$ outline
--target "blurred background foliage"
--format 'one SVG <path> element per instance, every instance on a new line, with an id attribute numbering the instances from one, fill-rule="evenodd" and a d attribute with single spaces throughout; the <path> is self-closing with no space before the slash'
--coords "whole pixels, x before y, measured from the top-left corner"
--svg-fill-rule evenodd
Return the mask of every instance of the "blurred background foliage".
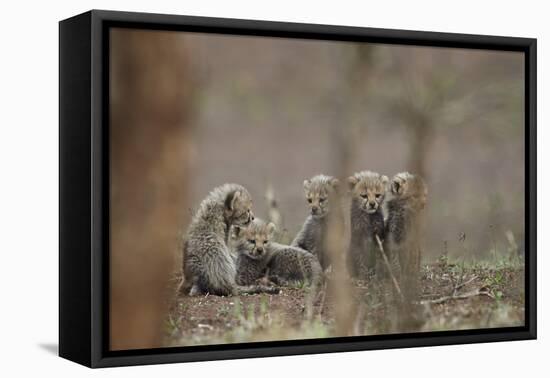
<path id="1" fill-rule="evenodd" d="M 492 237 L 506 244 L 505 233 L 511 232 L 521 248 L 524 240 L 524 69 L 522 53 L 443 48 L 195 34 L 187 34 L 186 38 L 198 83 L 197 116 L 193 130 L 192 175 L 189 179 L 192 189 L 191 202 L 195 207 L 211 188 L 228 181 L 240 182 L 252 191 L 258 216 L 266 216 L 267 210 L 264 198 L 267 186 L 272 185 L 289 234 L 294 235 L 307 213 L 302 191 L 302 180 L 318 173 L 344 177 L 360 170 L 375 170 L 390 176 L 405 169 L 425 176 L 429 186 L 425 258 L 430 259 L 441 254 L 446 243 L 449 256 L 483 258 L 493 255 Z M 507 246 L 497 244 L 497 248 L 504 252 Z M 348 167 L 349 172 L 339 172 L 340 167 Z M 464 242 L 471 246 L 465 251 Z"/>

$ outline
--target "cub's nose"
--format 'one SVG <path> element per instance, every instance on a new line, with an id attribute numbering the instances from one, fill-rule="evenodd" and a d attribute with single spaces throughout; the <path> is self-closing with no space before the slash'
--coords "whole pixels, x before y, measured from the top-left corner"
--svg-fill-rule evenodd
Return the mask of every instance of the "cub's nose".
<path id="1" fill-rule="evenodd" d="M 319 212 L 319 208 L 315 206 L 311 208 L 311 210 L 313 214 L 317 214 Z"/>
<path id="2" fill-rule="evenodd" d="M 376 202 L 369 202 L 369 206 L 370 208 L 374 208 L 376 206 Z"/>
<path id="3" fill-rule="evenodd" d="M 257 253 L 259 254 L 263 254 L 263 248 L 262 247 L 258 247 L 257 249 Z"/>

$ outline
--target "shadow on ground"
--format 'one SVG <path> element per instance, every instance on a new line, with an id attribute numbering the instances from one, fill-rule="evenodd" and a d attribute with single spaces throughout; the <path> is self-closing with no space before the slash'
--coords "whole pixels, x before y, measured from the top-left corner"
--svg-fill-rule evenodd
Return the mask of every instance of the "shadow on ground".
<path id="1" fill-rule="evenodd" d="M 42 343 L 38 344 L 38 347 L 47 352 L 51 354 L 58 355 L 58 344 L 56 343 Z"/>

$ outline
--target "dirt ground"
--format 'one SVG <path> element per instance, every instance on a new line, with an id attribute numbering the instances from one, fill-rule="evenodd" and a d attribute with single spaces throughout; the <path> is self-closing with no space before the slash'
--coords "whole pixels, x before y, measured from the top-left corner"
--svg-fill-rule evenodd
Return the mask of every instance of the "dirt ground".
<path id="1" fill-rule="evenodd" d="M 466 267 L 460 264 L 450 264 L 442 260 L 422 268 L 420 297 L 412 306 L 407 308 L 407 327 L 403 326 L 403 310 L 393 305 L 386 291 L 382 292 L 373 282 L 354 281 L 352 299 L 356 301 L 353 330 L 352 334 L 360 335 L 481 328 L 519 326 L 524 325 L 524 265 L 502 264 L 492 267 L 484 263 Z M 206 296 L 180 296 L 175 298 L 165 323 L 166 345 L 188 345 L 230 343 L 289 339 L 303 339 L 334 336 L 335 325 L 334 295 L 327 294 L 326 284 L 314 296 L 313 304 L 309 307 L 310 289 L 297 287 L 281 288 L 279 295 L 247 295 L 230 297 Z M 179 281 L 180 277 L 174 277 L 174 285 Z"/>

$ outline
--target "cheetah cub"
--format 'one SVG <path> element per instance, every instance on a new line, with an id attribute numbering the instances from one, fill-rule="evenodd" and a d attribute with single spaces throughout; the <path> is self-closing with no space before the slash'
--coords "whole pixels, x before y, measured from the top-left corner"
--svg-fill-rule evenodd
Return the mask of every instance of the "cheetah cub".
<path id="1" fill-rule="evenodd" d="M 336 194 L 339 184 L 339 180 L 333 177 L 324 175 L 317 175 L 303 182 L 304 193 L 309 206 L 310 212 L 305 221 L 301 229 L 295 238 L 291 245 L 305 250 L 316 256 L 324 271 L 331 265 L 330 257 L 325 247 L 325 241 L 328 225 L 328 218 L 329 211 L 339 211 L 339 209 L 330 209 L 330 197 Z"/>
<path id="2" fill-rule="evenodd" d="M 277 285 L 286 286 L 302 282 L 316 287 L 320 282 L 322 270 L 317 258 L 308 252 L 299 248 L 280 244 L 272 241 L 275 230 L 274 224 L 265 222 L 259 219 L 255 219 L 247 227 L 235 227 L 236 238 L 235 245 L 237 256 L 237 282 L 241 285 L 251 285 L 259 279 L 266 277 Z"/>
<path id="3" fill-rule="evenodd" d="M 197 294 L 234 295 L 245 293 L 272 292 L 270 288 L 258 287 L 241 287 L 235 282 L 236 270 L 236 265 L 227 245 L 229 230 L 232 225 L 244 226 L 250 223 L 254 218 L 252 211 L 252 200 L 250 194 L 243 186 L 236 184 L 225 184 L 212 190 L 201 203 L 188 228 L 183 244 L 183 262 L 184 280 L 180 287 L 180 293 L 193 295 Z"/>
<path id="4" fill-rule="evenodd" d="M 420 215 L 426 204 L 427 200 L 427 187 L 423 179 L 419 176 L 405 172 L 395 174 L 391 182 L 391 197 L 387 202 L 388 216 L 385 229 L 385 249 L 398 258 L 400 269 L 400 274 L 405 287 L 411 287 L 420 270 L 421 255 L 420 242 Z"/>
<path id="5" fill-rule="evenodd" d="M 379 253 L 378 246 L 375 236 L 377 235 L 382 239 L 384 235 L 384 217 L 382 208 L 389 180 L 387 176 L 377 173 L 369 171 L 361 171 L 348 178 L 348 183 L 351 194 L 351 205 L 350 214 L 351 236 L 347 259 L 348 267 L 350 275 L 354 278 L 365 279 L 369 274 L 376 273 Z"/>

